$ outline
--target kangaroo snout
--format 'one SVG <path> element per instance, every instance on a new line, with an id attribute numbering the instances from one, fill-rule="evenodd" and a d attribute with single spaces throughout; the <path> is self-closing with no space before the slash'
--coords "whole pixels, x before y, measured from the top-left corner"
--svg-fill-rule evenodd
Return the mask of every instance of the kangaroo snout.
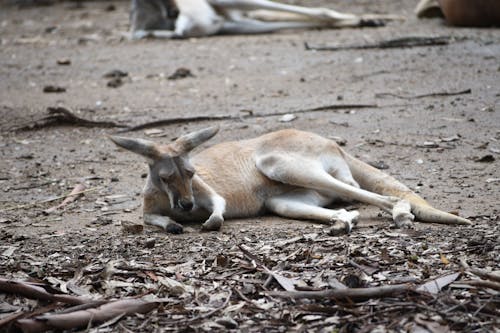
<path id="1" fill-rule="evenodd" d="M 194 205 L 195 204 L 191 201 L 193 200 L 185 199 L 179 199 L 177 205 L 178 203 L 179 208 L 180 208 L 185 211 L 191 211 Z"/>

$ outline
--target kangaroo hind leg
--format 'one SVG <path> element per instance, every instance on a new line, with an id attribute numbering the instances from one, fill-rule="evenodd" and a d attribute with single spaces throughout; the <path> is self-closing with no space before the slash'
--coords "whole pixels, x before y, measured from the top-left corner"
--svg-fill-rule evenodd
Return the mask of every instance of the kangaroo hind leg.
<path id="1" fill-rule="evenodd" d="M 347 212 L 345 209 L 335 210 L 324 208 L 321 206 L 328 204 L 330 200 L 326 197 L 321 195 L 313 190 L 299 189 L 294 191 L 289 192 L 269 198 L 266 202 L 266 206 L 270 211 L 282 216 L 297 219 L 313 220 L 318 222 L 332 225 L 332 229 L 335 229 L 338 233 L 343 232 L 349 233 L 357 222 L 360 212 L 354 211 Z"/>
<path id="2" fill-rule="evenodd" d="M 349 181 L 352 177 L 344 165 L 345 161 L 341 160 L 340 158 L 325 162 L 318 158 L 305 157 L 298 154 L 288 153 L 275 153 L 266 154 L 257 158 L 257 166 L 262 173 L 273 180 L 296 186 L 315 190 L 322 194 L 332 198 L 340 198 L 346 200 L 355 200 L 376 206 L 388 212 L 393 214 L 393 218 L 397 226 L 402 226 L 413 220 L 413 216 L 409 211 L 408 205 L 399 198 L 380 195 L 357 187 L 357 183 Z"/>

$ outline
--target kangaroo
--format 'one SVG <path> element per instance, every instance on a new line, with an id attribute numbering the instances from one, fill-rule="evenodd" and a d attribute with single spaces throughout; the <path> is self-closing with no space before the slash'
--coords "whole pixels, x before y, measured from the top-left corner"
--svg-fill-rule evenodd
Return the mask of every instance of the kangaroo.
<path id="1" fill-rule="evenodd" d="M 266 33 L 284 29 L 311 28 L 379 26 L 386 21 L 401 19 L 401 17 L 393 15 L 357 15 L 339 12 L 326 8 L 315 8 L 284 4 L 267 0 L 132 0 L 130 19 L 132 38 L 137 39 L 148 37 L 171 38 L 204 37 L 219 34 L 251 34 Z"/>
<path id="2" fill-rule="evenodd" d="M 202 230 L 220 230 L 225 219 L 254 217 L 269 213 L 294 219 L 312 220 L 330 225 L 337 230 L 351 231 L 359 216 L 359 211 L 333 210 L 324 207 L 338 200 L 354 200 L 376 206 L 390 213 L 397 227 L 411 226 L 415 216 L 421 221 L 449 224 L 472 224 L 467 219 L 435 209 L 422 198 L 394 178 L 348 154 L 333 141 L 312 133 L 291 129 L 276 131 L 252 139 L 221 143 L 206 149 L 190 157 L 189 153 L 196 147 L 213 137 L 218 131 L 218 127 L 210 127 L 180 137 L 170 144 L 157 144 L 149 140 L 110 136 L 111 140 L 117 145 L 146 158 L 149 166 L 149 172 L 144 190 L 143 210 L 145 223 L 160 227 L 171 233 L 182 233 L 183 227 L 178 222 L 203 222 Z"/>

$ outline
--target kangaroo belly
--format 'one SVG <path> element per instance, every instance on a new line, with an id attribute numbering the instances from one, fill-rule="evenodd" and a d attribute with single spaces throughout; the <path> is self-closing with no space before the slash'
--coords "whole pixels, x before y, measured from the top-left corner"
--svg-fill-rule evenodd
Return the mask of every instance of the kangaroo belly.
<path id="1" fill-rule="evenodd" d="M 265 212 L 265 202 L 270 197 L 284 192 L 289 190 L 290 186 L 271 180 L 259 171 L 256 166 L 254 156 L 254 143 L 250 140 L 241 142 L 226 144 L 222 144 L 209 148 L 192 158 L 193 165 L 195 166 L 198 175 L 218 194 L 224 198 L 226 202 L 226 211 L 224 215 L 227 218 L 234 218 L 258 216 Z"/>

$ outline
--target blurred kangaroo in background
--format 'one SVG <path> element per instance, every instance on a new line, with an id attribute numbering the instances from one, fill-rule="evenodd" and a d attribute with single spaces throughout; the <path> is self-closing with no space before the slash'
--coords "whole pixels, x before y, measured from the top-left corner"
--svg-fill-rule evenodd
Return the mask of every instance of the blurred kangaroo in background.
<path id="1" fill-rule="evenodd" d="M 221 143 L 204 150 L 190 157 L 189 152 L 218 133 L 218 128 L 212 127 L 182 136 L 170 144 L 159 144 L 146 140 L 113 136 L 109 138 L 117 145 L 145 157 L 149 165 L 149 173 L 144 190 L 144 223 L 158 226 L 172 233 L 180 233 L 184 229 L 177 222 L 200 221 L 204 230 L 219 230 L 226 218 L 240 218 L 260 216 L 268 212 L 289 218 L 310 220 L 333 225 L 333 229 L 350 231 L 360 215 L 357 211 L 336 210 L 323 208 L 337 200 L 358 201 L 376 206 L 391 214 L 397 227 L 410 226 L 415 217 L 421 221 L 451 224 L 471 224 L 469 220 L 433 208 L 423 199 L 394 178 L 346 153 L 335 142 L 312 133 L 290 129 L 270 133 L 253 139 Z"/>
<path id="2" fill-rule="evenodd" d="M 171 38 L 202 37 L 219 34 L 249 34 L 266 33 L 284 29 L 311 28 L 327 28 L 373 26 L 383 25 L 383 22 L 402 18 L 392 15 L 357 15 L 339 12 L 326 8 L 316 8 L 291 5 L 265 0 L 132 0 L 130 20 L 131 26 L 132 38 L 137 39 L 146 37 Z"/>

